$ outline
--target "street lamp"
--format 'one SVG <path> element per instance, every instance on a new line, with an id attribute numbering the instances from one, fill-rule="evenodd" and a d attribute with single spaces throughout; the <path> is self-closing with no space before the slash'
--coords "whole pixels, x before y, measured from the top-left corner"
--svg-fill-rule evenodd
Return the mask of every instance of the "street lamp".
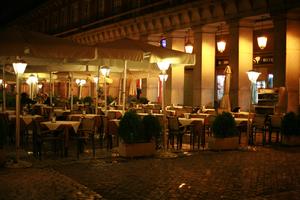
<path id="1" fill-rule="evenodd" d="M 28 78 L 26 82 L 28 85 L 29 83 L 30 89 L 30 98 L 33 99 L 33 85 L 37 83 L 38 82 L 38 78 L 32 74 L 28 77 Z"/>
<path id="2" fill-rule="evenodd" d="M 250 96 L 249 107 L 248 124 L 247 131 L 248 129 L 247 137 L 251 136 L 250 135 L 250 120 L 251 110 L 252 100 L 253 96 L 252 95 L 253 85 L 257 83 L 256 82 L 258 78 L 261 73 L 257 72 L 253 70 L 251 70 L 247 72 L 248 78 L 249 79 L 251 83 L 250 84 Z M 253 141 L 252 140 L 251 138 L 251 145 Z"/>
<path id="3" fill-rule="evenodd" d="M 161 71 L 161 73 L 159 76 L 159 78 L 162 83 L 162 105 L 163 123 L 163 152 L 161 152 L 160 156 L 164 158 L 175 157 L 176 157 L 176 155 L 169 152 L 167 152 L 167 137 L 166 128 L 167 130 L 166 124 L 167 122 L 166 118 L 165 101 L 165 94 L 164 96 L 165 90 L 165 82 L 167 81 L 168 75 L 166 72 L 168 69 L 171 63 L 164 61 L 156 63 Z"/>
<path id="4" fill-rule="evenodd" d="M 81 99 L 82 87 L 82 86 L 86 84 L 86 80 L 82 79 L 76 79 L 75 81 L 76 83 L 79 87 L 79 99 Z"/>
<path id="5" fill-rule="evenodd" d="M 16 142 L 16 163 L 20 165 L 19 158 L 20 138 L 20 94 L 19 79 L 19 75 L 22 75 L 26 69 L 27 63 L 24 62 L 19 60 L 18 62 L 14 63 L 13 64 L 14 71 L 16 75 Z M 23 162 L 24 164 L 26 165 L 28 165 Z M 21 167 L 23 166 L 19 166 L 17 167 Z"/>
<path id="6" fill-rule="evenodd" d="M 100 70 L 102 74 L 104 77 L 104 89 L 105 105 L 105 116 L 107 116 L 107 92 L 106 79 L 109 75 L 110 71 L 110 68 L 106 66 L 104 66 L 100 68 Z"/>

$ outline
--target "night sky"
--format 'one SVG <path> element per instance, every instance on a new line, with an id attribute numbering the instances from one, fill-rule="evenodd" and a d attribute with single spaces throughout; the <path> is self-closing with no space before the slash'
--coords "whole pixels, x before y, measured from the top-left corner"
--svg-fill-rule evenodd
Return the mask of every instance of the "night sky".
<path id="1" fill-rule="evenodd" d="M 3 1 L 1 2 L 0 11 L 0 25 L 1 27 L 5 26 L 10 22 L 23 15 L 48 0 L 6 0 L 8 1 Z"/>

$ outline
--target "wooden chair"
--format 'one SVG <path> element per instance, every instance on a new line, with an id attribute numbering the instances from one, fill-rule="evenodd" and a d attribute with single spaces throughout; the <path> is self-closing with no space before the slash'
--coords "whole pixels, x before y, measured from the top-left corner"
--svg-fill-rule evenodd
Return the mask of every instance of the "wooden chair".
<path id="1" fill-rule="evenodd" d="M 13 132 L 14 132 L 12 129 L 12 125 L 10 121 L 9 120 L 8 113 L 1 112 L 0 115 L 0 127 L 1 131 L 0 136 L 0 147 L 6 144 L 7 139 L 9 144 L 10 143 L 12 144 L 14 140 L 14 136 Z"/>
<path id="2" fill-rule="evenodd" d="M 259 114 L 255 114 L 253 119 L 252 121 L 250 135 L 249 139 L 250 139 L 249 143 L 251 144 L 255 144 L 257 132 L 261 132 L 262 134 L 262 144 L 265 145 L 266 141 L 266 133 L 268 129 L 267 119 L 268 121 L 267 115 Z"/>
<path id="3" fill-rule="evenodd" d="M 92 145 L 93 157 L 95 157 L 95 143 L 94 138 L 96 130 L 95 118 L 81 118 L 81 123 L 79 128 L 75 137 L 77 141 L 77 159 L 79 159 L 80 152 L 81 153 L 82 153 L 84 149 L 84 145 L 89 139 Z"/>
<path id="4" fill-rule="evenodd" d="M 54 153 L 58 153 L 57 149 L 61 151 L 61 156 L 63 155 L 64 139 L 63 133 L 62 133 L 61 129 L 58 129 L 58 131 L 51 131 L 44 127 L 40 124 L 42 121 L 41 119 L 34 119 L 32 123 L 33 127 L 32 137 L 33 143 L 33 155 L 38 158 L 41 159 L 43 154 L 44 144 L 47 142 L 53 145 Z"/>
<path id="5" fill-rule="evenodd" d="M 191 130 L 190 144 L 193 150 L 194 150 L 195 146 L 195 142 L 197 142 L 197 148 L 200 149 L 200 144 L 204 149 L 205 145 L 205 136 L 204 127 L 202 121 L 193 121 L 192 123 Z"/>
<path id="6" fill-rule="evenodd" d="M 272 141 L 272 133 L 275 132 L 276 132 L 276 143 L 280 142 L 281 140 L 280 141 L 279 137 L 281 130 L 281 128 L 282 116 L 278 114 L 277 114 L 270 116 L 269 132 L 269 143 L 273 142 Z"/>
<path id="7" fill-rule="evenodd" d="M 181 149 L 182 148 L 182 144 L 184 132 L 184 126 L 181 126 L 178 120 L 178 117 L 172 116 L 168 116 L 168 144 L 167 144 L 169 147 L 169 142 L 172 146 L 173 149 L 174 147 L 174 141 L 176 137 L 177 149 Z"/>
<path id="8" fill-rule="evenodd" d="M 209 115 L 209 116 L 205 118 L 204 124 L 205 128 L 205 132 L 207 132 L 207 135 L 210 136 L 212 135 L 212 126 L 214 121 L 216 117 L 215 115 Z"/>

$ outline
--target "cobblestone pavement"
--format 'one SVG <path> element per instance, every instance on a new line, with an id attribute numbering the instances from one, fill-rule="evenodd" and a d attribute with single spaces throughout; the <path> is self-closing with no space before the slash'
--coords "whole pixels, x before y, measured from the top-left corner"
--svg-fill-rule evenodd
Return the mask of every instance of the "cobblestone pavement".
<path id="1" fill-rule="evenodd" d="M 259 200 L 272 199 L 292 200 L 300 198 L 300 147 L 289 148 L 285 147 L 259 147 L 255 149 L 235 151 L 214 152 L 208 151 L 193 152 L 188 154 L 180 153 L 178 158 L 172 159 L 147 158 L 141 159 L 123 159 L 115 157 L 110 158 L 97 156 L 96 160 L 85 157 L 81 157 L 79 161 L 70 159 L 46 159 L 42 161 L 32 160 L 33 167 L 26 169 L 0 169 L 0 199 L 8 200 L 13 199 L 104 199 L 112 200 L 119 199 L 235 199 Z"/>

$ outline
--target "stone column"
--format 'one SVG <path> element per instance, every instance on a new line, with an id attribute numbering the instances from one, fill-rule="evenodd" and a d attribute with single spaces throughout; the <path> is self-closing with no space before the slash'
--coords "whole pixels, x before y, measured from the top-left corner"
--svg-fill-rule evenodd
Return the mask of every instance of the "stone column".
<path id="1" fill-rule="evenodd" d="M 285 85 L 285 81 L 286 75 L 285 77 L 286 67 L 286 31 L 287 29 L 286 18 L 285 14 L 280 13 L 276 13 L 272 15 L 273 19 L 274 29 L 274 76 L 274 87 L 280 87 Z"/>
<path id="2" fill-rule="evenodd" d="M 172 77 L 171 88 L 172 86 L 171 95 L 171 103 L 177 105 L 175 104 L 179 104 L 183 105 L 184 103 L 184 65 L 178 65 L 180 64 L 174 65 L 174 64 L 171 66 L 172 70 Z M 172 49 L 174 50 L 183 51 L 184 53 L 184 38 L 173 38 L 172 43 Z"/>
<path id="3" fill-rule="evenodd" d="M 201 42 L 202 44 L 202 35 L 201 28 L 193 28 L 194 36 L 194 48 L 193 53 L 194 53 L 196 57 L 196 61 L 195 65 L 193 69 L 193 106 L 201 106 L 201 77 L 202 79 L 201 72 L 202 72 L 201 69 L 202 48 L 200 47 L 202 47 Z"/>
<path id="4" fill-rule="evenodd" d="M 286 43 L 286 67 L 285 76 L 288 99 L 287 112 L 292 111 L 296 113 L 298 113 L 299 101 L 299 87 L 300 81 L 299 83 L 300 71 L 300 21 L 295 19 L 287 19 Z M 284 66 L 281 67 L 284 68 Z"/>
<path id="5" fill-rule="evenodd" d="M 232 71 L 230 89 L 230 93 L 231 107 L 233 108 L 238 106 L 241 107 L 241 110 L 249 110 L 250 92 L 250 82 L 247 76 L 247 72 L 253 68 L 253 25 L 252 21 L 241 20 L 239 21 L 230 22 L 229 26 L 230 42 L 229 40 L 230 45 L 229 64 Z"/>
<path id="6" fill-rule="evenodd" d="M 170 105 L 171 105 L 171 101 L 172 81 L 173 77 L 172 79 L 172 67 L 171 65 L 167 72 L 168 76 L 168 78 L 166 82 L 165 83 L 165 89 L 164 93 L 165 99 L 165 106 Z M 167 38 L 167 48 L 173 49 L 172 48 L 172 35 L 170 34 L 166 36 Z"/>
<path id="7" fill-rule="evenodd" d="M 214 106 L 215 83 L 215 29 L 211 27 L 207 26 L 203 27 L 202 26 L 201 40 L 201 44 L 200 42 L 201 48 L 201 58 L 196 58 L 201 60 L 201 74 L 201 79 L 200 77 L 201 83 L 201 105 L 210 106 Z"/>

